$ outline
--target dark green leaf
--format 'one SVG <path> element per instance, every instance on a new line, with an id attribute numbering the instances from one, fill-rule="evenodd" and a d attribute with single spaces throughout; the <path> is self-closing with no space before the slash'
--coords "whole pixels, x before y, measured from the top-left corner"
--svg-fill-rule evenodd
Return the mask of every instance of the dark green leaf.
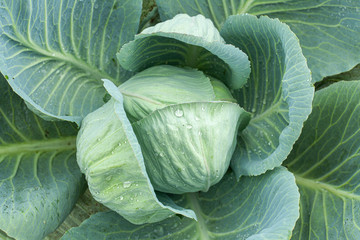
<path id="1" fill-rule="evenodd" d="M 98 202 L 92 197 L 92 196 L 88 189 L 79 199 L 71 212 L 60 226 L 56 230 L 56 231 L 48 235 L 44 240 L 51 240 L 60 239 L 64 234 L 68 230 L 73 227 L 77 227 L 84 221 L 92 215 L 98 212 L 104 212 L 110 210 Z"/>
<path id="2" fill-rule="evenodd" d="M 10 88 L 5 79 L 1 77 L 0 82 L 0 199 L 0 228 L 8 235 L 17 239 L 36 240 L 40 239 L 56 229 L 69 213 L 83 190 L 85 182 L 77 165 L 75 155 L 75 144 L 77 129 L 73 124 L 48 122 L 44 121 L 28 110 L 24 103 Z"/>
<path id="3" fill-rule="evenodd" d="M 351 70 L 347 72 L 342 73 L 337 75 L 326 77 L 323 81 L 319 82 L 315 85 L 316 87 L 316 89 L 320 89 L 330 85 L 333 83 L 338 82 L 343 80 L 346 81 L 356 80 L 360 79 L 360 64 L 359 64 Z"/>
<path id="4" fill-rule="evenodd" d="M 301 193 L 301 217 L 298 221 L 292 239 L 329 239 L 350 239 L 355 240 L 359 239 L 360 233 L 359 223 L 360 219 L 360 114 L 360 81 L 349 81 L 336 83 L 315 93 L 312 113 L 305 124 L 301 135 L 285 164 L 294 174 Z"/>
<path id="5" fill-rule="evenodd" d="M 132 39 L 137 32 L 141 10 L 141 0 L 111 0 L 107 1 L 85 0 L 80 1 L 72 0 L 41 0 L 37 1 L 19 0 L 0 0 L 0 70 L 9 77 L 8 81 L 15 91 L 38 113 L 43 117 L 61 119 L 72 121 L 79 123 L 84 116 L 103 105 L 103 98 L 106 92 L 102 85 L 102 78 L 110 79 L 117 85 L 126 80 L 125 71 L 121 69 L 117 63 L 115 54 L 123 44 Z"/>
<path id="6" fill-rule="evenodd" d="M 132 225 L 114 212 L 99 213 L 92 216 L 77 228 L 73 228 L 63 236 L 63 240 L 74 239 L 78 240 L 87 239 L 162 239 L 180 240 L 189 239 L 243 239 L 256 240 L 263 239 L 272 240 L 289 239 L 292 230 L 298 217 L 299 194 L 292 174 L 283 168 L 278 168 L 263 175 L 255 177 L 244 177 L 238 183 L 233 173 L 228 173 L 220 183 L 214 186 L 206 193 L 194 193 L 178 196 L 177 202 L 192 208 L 197 214 L 198 222 L 187 218 L 180 218 L 176 216 L 155 224 L 137 225 Z"/>
<path id="7" fill-rule="evenodd" d="M 228 16 L 238 14 L 247 13 L 255 15 L 266 15 L 272 18 L 277 18 L 281 21 L 288 24 L 300 40 L 300 43 L 313 75 L 313 82 L 321 81 L 324 77 L 347 71 L 360 62 L 360 17 L 360 5 L 358 0 L 281 0 L 277 1 L 259 0 L 225 0 L 221 1 L 215 0 L 198 0 L 194 2 L 193 0 L 156 0 L 159 7 L 160 16 L 163 20 L 171 18 L 179 13 L 187 13 L 191 15 L 201 14 L 213 20 L 216 26 L 220 28 Z"/>

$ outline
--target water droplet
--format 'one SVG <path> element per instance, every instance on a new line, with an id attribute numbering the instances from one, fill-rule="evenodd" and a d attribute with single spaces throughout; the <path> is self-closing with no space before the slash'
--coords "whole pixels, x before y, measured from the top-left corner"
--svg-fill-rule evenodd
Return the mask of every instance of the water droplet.
<path id="1" fill-rule="evenodd" d="M 192 125 L 188 124 L 186 126 L 187 129 L 192 129 L 194 127 Z"/>
<path id="2" fill-rule="evenodd" d="M 127 181 L 123 182 L 123 187 L 126 188 L 127 188 L 131 187 L 132 183 L 130 181 Z"/>
<path id="3" fill-rule="evenodd" d="M 106 181 L 110 181 L 112 178 L 111 174 L 109 177 L 108 175 L 105 179 Z"/>
<path id="4" fill-rule="evenodd" d="M 200 137 L 202 135 L 201 131 L 199 131 L 198 134 Z"/>
<path id="5" fill-rule="evenodd" d="M 201 110 L 204 111 L 205 111 L 205 107 L 201 107 Z"/>
<path id="6" fill-rule="evenodd" d="M 164 153 L 161 152 L 160 155 L 160 157 L 164 157 Z"/>
<path id="7" fill-rule="evenodd" d="M 98 143 L 101 139 L 99 138 L 97 138 Z"/>
<path id="8" fill-rule="evenodd" d="M 175 116 L 178 117 L 182 117 L 184 113 L 183 112 L 183 111 L 179 109 L 175 111 Z"/>
<path id="9" fill-rule="evenodd" d="M 121 201 L 125 198 L 122 196 L 120 196 L 119 199 Z"/>
<path id="10" fill-rule="evenodd" d="M 122 144 L 120 143 L 118 144 L 119 148 Z"/>
<path id="11" fill-rule="evenodd" d="M 197 121 L 201 120 L 197 117 L 195 117 L 195 120 Z"/>

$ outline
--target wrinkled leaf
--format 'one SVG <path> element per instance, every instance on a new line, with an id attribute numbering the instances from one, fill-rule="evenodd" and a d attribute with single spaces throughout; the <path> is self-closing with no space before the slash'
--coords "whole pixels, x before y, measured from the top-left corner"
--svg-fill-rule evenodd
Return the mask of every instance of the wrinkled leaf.
<path id="1" fill-rule="evenodd" d="M 221 33 L 226 41 L 240 48 L 249 56 L 252 71 L 248 82 L 245 87 L 234 93 L 240 105 L 246 110 L 254 114 L 248 126 L 239 134 L 237 147 L 235 151 L 231 165 L 238 177 L 242 175 L 258 175 L 281 164 L 290 152 L 301 131 L 304 122 L 310 113 L 314 89 L 311 83 L 311 76 L 297 39 L 287 26 L 277 20 L 273 20 L 267 17 L 257 17 L 249 15 L 231 16 L 223 26 Z"/>
<path id="2" fill-rule="evenodd" d="M 240 123 L 249 122 L 249 113 L 240 108 L 238 104 L 227 102 L 196 102 L 172 105 L 156 111 L 145 118 L 133 124 L 133 128 L 140 144 L 144 157 L 147 171 L 152 184 L 156 190 L 164 192 L 179 194 L 189 192 L 208 191 L 209 187 L 219 182 L 226 172 L 229 166 L 231 157 L 235 148 L 238 129 Z"/>
<path id="3" fill-rule="evenodd" d="M 88 239 L 169 239 L 175 240 L 194 239 L 242 239 L 257 240 L 261 239 L 274 240 L 289 239 L 292 230 L 298 217 L 299 194 L 292 174 L 283 168 L 278 168 L 263 175 L 255 177 L 243 177 L 238 183 L 233 173 L 228 173 L 220 183 L 214 186 L 206 193 L 197 193 L 185 194 L 176 201 L 194 209 L 198 217 L 198 222 L 187 218 L 180 218 L 176 216 L 155 224 L 135 225 L 131 224 L 113 212 L 99 213 L 94 215 L 84 222 L 77 228 L 73 228 L 64 235 L 62 240 L 77 239 L 75 240 Z"/>
<path id="4" fill-rule="evenodd" d="M 173 19 L 160 23 L 153 27 L 145 29 L 142 33 L 136 35 L 135 40 L 123 46 L 117 56 L 121 66 L 128 70 L 132 71 L 139 72 L 149 67 L 160 65 L 188 66 L 202 71 L 206 74 L 224 82 L 230 88 L 238 89 L 246 83 L 250 72 L 250 65 L 247 56 L 243 52 L 231 45 L 225 44 L 218 31 L 210 20 L 200 15 L 192 17 L 183 14 L 177 16 Z"/>
<path id="5" fill-rule="evenodd" d="M 358 0 L 319 0 L 315 1 L 303 0 L 257 1 L 251 0 L 225 0 L 221 1 L 215 0 L 198 0 L 195 2 L 191 0 L 156 0 L 159 7 L 160 17 L 164 20 L 169 19 L 180 13 L 186 13 L 192 16 L 199 14 L 199 13 L 211 19 L 219 29 L 230 15 L 247 13 L 255 15 L 266 15 L 272 18 L 277 18 L 281 21 L 289 25 L 291 29 L 298 37 L 305 56 L 306 57 L 313 76 L 313 82 L 321 81 L 324 77 L 347 71 L 360 62 L 360 26 L 360 6 Z"/>
<path id="6" fill-rule="evenodd" d="M 76 1 L 72 0 L 41 0 L 37 1 L 17 0 L 1 0 L 0 5 L 0 70 L 9 77 L 8 81 L 14 90 L 39 114 L 45 118 L 63 119 L 79 123 L 83 117 L 104 104 L 103 98 L 106 92 L 102 85 L 101 78 L 106 78 L 118 84 L 126 80 L 125 71 L 120 68 L 116 61 L 115 54 L 123 44 L 133 39 L 137 31 L 141 12 L 141 0 L 134 0 L 130 1 L 120 0 L 99 1 L 89 0 Z"/>
<path id="7" fill-rule="evenodd" d="M 44 121 L 28 110 L 23 101 L 12 91 L 4 78 L 0 75 L 0 197 L 0 229 L 10 236 L 17 239 L 36 240 L 40 239 L 56 229 L 69 213 L 83 190 L 85 182 L 77 165 L 75 157 L 75 143 L 77 130 L 74 125 L 67 123 L 56 123 Z"/>
<path id="8" fill-rule="evenodd" d="M 292 239 L 354 239 L 359 239 L 360 233 L 359 225 L 360 219 L 360 123 L 360 81 L 349 81 L 336 83 L 317 92 L 314 99 L 313 111 L 305 125 L 301 135 L 285 164 L 294 174 L 301 193 L 300 214 L 301 216 L 296 225 Z"/>
<path id="9" fill-rule="evenodd" d="M 117 212 L 129 221 L 135 224 L 140 224 L 160 221 L 175 214 L 181 214 L 191 218 L 195 218 L 194 213 L 190 210 L 180 208 L 160 194 L 156 195 L 148 177 L 145 167 L 142 152 L 139 144 L 123 107 L 123 97 L 117 87 L 108 80 L 104 80 L 104 85 L 109 93 L 113 98 L 102 107 L 91 113 L 84 118 L 77 140 L 77 160 L 81 170 L 85 175 L 88 183 L 89 189 L 95 199 L 107 207 Z M 169 203 L 165 205 L 157 199 L 161 197 Z"/>

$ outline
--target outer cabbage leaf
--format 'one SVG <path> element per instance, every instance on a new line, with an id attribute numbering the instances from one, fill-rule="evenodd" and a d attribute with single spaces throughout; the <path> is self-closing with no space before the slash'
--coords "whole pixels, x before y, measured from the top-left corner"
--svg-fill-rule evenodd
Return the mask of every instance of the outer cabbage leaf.
<path id="1" fill-rule="evenodd" d="M 117 63 L 115 59 L 115 54 L 123 44 L 133 39 L 137 31 L 141 12 L 141 0 L 111 0 L 107 1 L 85 0 L 80 1 L 72 0 L 41 0 L 37 1 L 19 0 L 0 0 L 0 70 L 9 77 L 8 81 L 12 87 L 29 105 L 35 111 L 44 118 L 69 120 L 79 123 L 83 117 L 104 104 L 103 98 L 106 92 L 102 85 L 101 78 L 106 78 L 118 84 L 126 80 L 127 74 Z"/>
<path id="2" fill-rule="evenodd" d="M 75 142 L 77 130 L 74 124 L 46 122 L 28 110 L 25 104 L 11 89 L 4 78 L 0 74 L 0 205 L 0 237 L 4 231 L 9 236 L 17 239 L 36 240 L 41 239 L 57 228 L 70 212 L 85 186 L 85 181 L 77 165 L 75 157 Z"/>
<path id="3" fill-rule="evenodd" d="M 125 44 L 117 55 L 119 62 L 125 69 L 138 72 L 155 65 L 164 65 L 187 66 L 201 70 L 206 74 L 222 81 L 229 87 L 235 89 L 239 88 L 245 84 L 248 78 L 250 71 L 250 65 L 247 56 L 241 51 L 233 46 L 225 44 L 218 31 L 210 20 L 200 15 L 194 17 L 190 17 L 185 14 L 181 14 L 170 20 L 160 23 L 153 27 L 147 28 L 141 33 L 135 36 L 135 40 L 129 43 Z"/>
<path id="4" fill-rule="evenodd" d="M 351 70 L 350 71 L 339 74 L 332 76 L 326 77 L 323 81 L 319 82 L 315 85 L 316 89 L 320 89 L 328 86 L 336 82 L 343 81 L 359 80 L 360 78 L 360 64 L 359 64 Z"/>
<path id="5" fill-rule="evenodd" d="M 49 240 L 60 239 L 64 234 L 67 231 L 73 227 L 77 227 L 84 221 L 92 215 L 99 212 L 106 212 L 110 210 L 95 200 L 92 196 L 88 189 L 85 192 L 79 199 L 71 212 L 60 226 L 52 233 L 47 236 L 44 240 Z"/>
<path id="6" fill-rule="evenodd" d="M 338 82 L 315 93 L 313 111 L 304 126 L 303 131 L 293 150 L 284 164 L 294 173 L 301 194 L 300 217 L 295 228 L 292 239 L 359 239 L 360 233 L 359 225 L 360 221 L 360 123 L 360 81 Z"/>
<path id="7" fill-rule="evenodd" d="M 233 94 L 241 106 L 246 110 L 254 114 L 248 126 L 243 131 L 239 133 L 237 149 L 235 151 L 231 165 L 238 177 L 242 175 L 258 175 L 281 164 L 290 152 L 293 145 L 299 136 L 304 122 L 310 113 L 314 91 L 309 70 L 296 37 L 285 24 L 267 17 L 257 17 L 249 15 L 232 16 L 224 23 L 221 33 L 226 41 L 243 50 L 250 58 L 252 71 L 248 83 L 241 89 Z"/>
<path id="8" fill-rule="evenodd" d="M 313 82 L 321 81 L 324 77 L 347 71 L 360 62 L 360 44 L 358 40 L 360 37 L 360 6 L 358 0 L 319 0 L 315 1 L 303 0 L 281 0 L 277 1 L 259 0 L 225 0 L 221 1 L 215 0 L 198 0 L 194 2 L 193 0 L 156 0 L 159 7 L 160 17 L 164 20 L 169 19 L 180 13 L 186 13 L 192 16 L 201 14 L 209 18 L 214 22 L 216 27 L 220 29 L 227 18 L 231 15 L 247 13 L 255 15 L 266 15 L 272 18 L 277 18 L 289 25 L 291 29 L 298 37 L 305 56 L 306 57 L 313 76 Z"/>
<path id="9" fill-rule="evenodd" d="M 5 233 L 0 230 L 0 238 L 3 240 L 14 240 L 14 239 L 7 236 L 6 233 Z"/>
<path id="10" fill-rule="evenodd" d="M 192 218 L 196 218 L 193 211 L 181 208 L 176 205 L 165 195 L 159 193 L 156 195 L 148 177 L 145 167 L 142 152 L 139 144 L 123 107 L 123 97 L 117 87 L 108 80 L 104 80 L 104 85 L 109 93 L 113 98 L 103 106 L 90 114 L 84 118 L 77 140 L 77 160 L 81 170 L 85 174 L 90 191 L 96 200 L 125 217 L 129 221 L 135 224 L 140 224 L 160 221 L 175 214 L 180 214 Z"/>
<path id="11" fill-rule="evenodd" d="M 191 239 L 242 239 L 257 240 L 261 239 L 274 240 L 289 239 L 293 228 L 299 215 L 299 194 L 292 174 L 282 167 L 256 177 L 243 177 L 239 183 L 233 173 L 228 173 L 220 183 L 210 188 L 209 192 L 185 194 L 177 198 L 177 203 L 193 208 L 199 217 L 197 222 L 187 218 L 180 218 L 176 216 L 154 224 L 145 224 L 140 226 L 131 224 L 113 212 L 99 213 L 92 216 L 78 227 L 70 230 L 63 236 L 62 240 L 77 239 L 75 240 L 90 239 L 164 239 L 178 240 Z"/>

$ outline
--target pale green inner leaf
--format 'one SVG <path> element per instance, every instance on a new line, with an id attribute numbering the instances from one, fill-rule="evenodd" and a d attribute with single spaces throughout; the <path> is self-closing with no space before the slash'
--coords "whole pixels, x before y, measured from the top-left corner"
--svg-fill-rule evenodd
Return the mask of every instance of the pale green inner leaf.
<path id="1" fill-rule="evenodd" d="M 238 104 L 227 102 L 194 102 L 172 105 L 156 111 L 145 118 L 133 124 L 133 127 L 141 146 L 145 161 L 147 172 L 155 189 L 159 191 L 178 194 L 188 192 L 207 191 L 209 187 L 219 182 L 227 170 L 235 147 L 237 133 L 240 122 L 249 117 L 247 112 L 240 108 Z"/>
<path id="2" fill-rule="evenodd" d="M 107 207 L 117 212 L 129 221 L 135 224 L 140 224 L 159 221 L 175 214 L 182 214 L 188 217 L 196 218 L 192 211 L 184 209 L 175 209 L 164 205 L 158 201 L 145 169 L 144 162 L 140 146 L 137 140 L 129 121 L 123 108 L 123 101 L 121 93 L 115 85 L 109 80 L 104 80 L 104 85 L 113 98 L 102 107 L 87 116 L 84 120 L 78 136 L 77 145 L 77 159 L 81 170 L 86 176 L 90 190 L 95 199 Z"/>

